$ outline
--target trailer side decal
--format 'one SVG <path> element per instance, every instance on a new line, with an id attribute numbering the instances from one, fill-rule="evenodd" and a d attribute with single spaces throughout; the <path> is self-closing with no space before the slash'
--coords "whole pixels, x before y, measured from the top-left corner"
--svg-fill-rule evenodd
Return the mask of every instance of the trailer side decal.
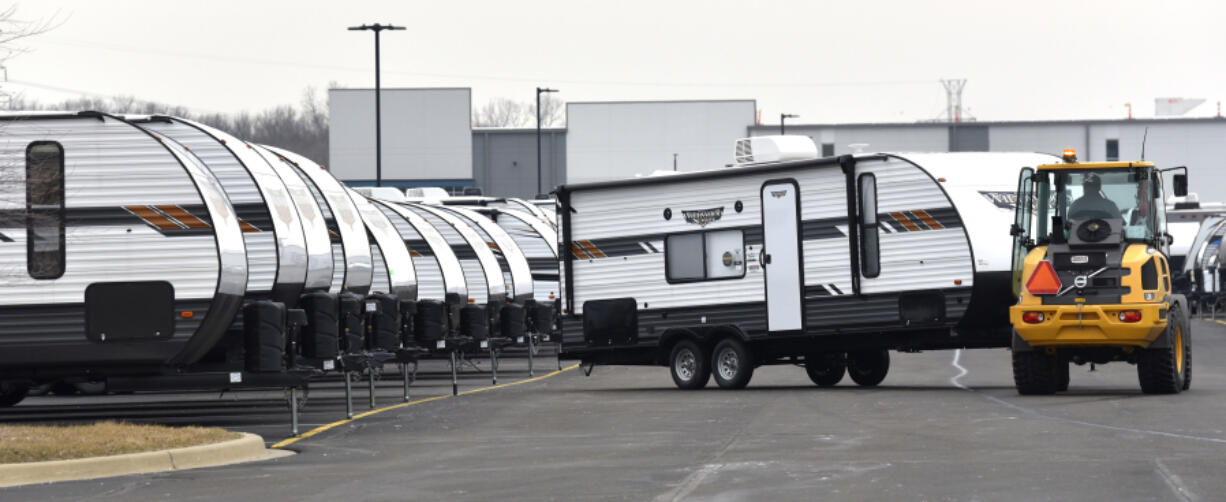
<path id="1" fill-rule="evenodd" d="M 669 234 L 664 232 L 640 235 L 588 240 L 576 240 L 571 243 L 572 255 L 579 259 L 587 260 L 661 253 L 660 248 L 653 243 L 662 242 Z M 879 218 L 890 233 L 953 229 L 962 227 L 961 221 L 952 207 L 945 207 L 892 212 L 879 214 Z M 848 237 L 845 217 L 830 218 L 803 220 L 801 224 L 801 237 L 803 241 L 815 241 Z M 763 241 L 761 224 L 735 227 L 726 227 L 719 230 L 739 230 L 744 232 L 744 242 L 746 246 L 762 245 Z"/>

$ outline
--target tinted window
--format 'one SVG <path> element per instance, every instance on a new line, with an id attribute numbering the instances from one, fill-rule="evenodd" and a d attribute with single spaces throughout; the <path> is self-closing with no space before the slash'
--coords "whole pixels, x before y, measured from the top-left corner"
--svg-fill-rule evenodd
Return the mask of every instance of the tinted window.
<path id="1" fill-rule="evenodd" d="M 53 142 L 35 142 L 28 145 L 26 159 L 26 185 L 27 269 L 30 276 L 36 279 L 54 279 L 63 275 L 65 265 L 64 240 L 64 158 L 62 146 Z"/>
<path id="2" fill-rule="evenodd" d="M 1106 161 L 1119 161 L 1119 139 L 1106 139 Z"/>
<path id="3" fill-rule="evenodd" d="M 703 255 L 703 234 L 699 233 L 686 234 L 667 236 L 666 242 L 667 276 L 669 280 L 692 280 L 701 279 L 705 277 Z"/>
<path id="4" fill-rule="evenodd" d="M 859 208 L 862 274 L 866 277 L 877 277 L 880 272 L 880 260 L 879 235 L 877 213 L 877 195 L 874 175 L 865 173 L 859 177 Z"/>

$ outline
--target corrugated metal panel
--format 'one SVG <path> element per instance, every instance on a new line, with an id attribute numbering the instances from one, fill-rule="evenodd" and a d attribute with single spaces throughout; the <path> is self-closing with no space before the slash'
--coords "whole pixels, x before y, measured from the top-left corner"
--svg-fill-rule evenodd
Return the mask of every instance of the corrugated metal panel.
<path id="1" fill-rule="evenodd" d="M 416 279 L 411 258 L 408 250 L 388 217 L 374 207 L 370 201 L 356 192 L 346 189 L 348 195 L 355 205 L 369 234 L 372 245 L 379 248 L 382 260 L 373 268 L 375 276 L 382 276 L 383 289 L 378 291 L 390 292 L 402 299 L 415 299 L 417 295 L 416 290 Z M 375 277 L 376 282 L 381 279 Z"/>
<path id="2" fill-rule="evenodd" d="M 470 226 L 457 218 L 436 208 L 419 204 L 409 204 L 408 207 L 422 217 L 448 239 L 448 243 L 454 246 L 470 248 L 476 254 L 476 259 L 461 259 L 460 263 L 464 270 L 469 296 L 479 303 L 486 303 L 490 295 L 506 296 L 506 290 L 502 275 L 502 271 L 492 251 Z M 446 228 L 451 228 L 451 234 L 455 237 L 447 237 Z"/>
<path id="3" fill-rule="evenodd" d="M 332 255 L 332 248 L 325 220 L 321 209 L 315 201 L 308 186 L 292 168 L 273 153 L 261 147 L 252 145 L 253 149 L 277 175 L 285 186 L 293 202 L 297 217 L 303 233 L 307 258 L 307 263 L 304 287 L 311 290 L 326 289 L 331 285 L 335 260 Z"/>
<path id="4" fill-rule="evenodd" d="M 413 259 L 419 286 L 418 294 L 420 298 L 445 299 L 446 294 L 455 294 L 463 298 L 468 296 L 468 288 L 459 262 L 445 238 L 423 218 L 402 205 L 380 201 L 373 203 L 390 219 L 402 238 L 416 254 Z M 423 247 L 426 249 L 418 249 L 413 246 Z"/>
<path id="5" fill-rule="evenodd" d="M 222 185 L 232 204 L 256 205 L 261 207 L 273 227 L 260 229 L 256 232 L 244 232 L 248 264 L 248 293 L 261 294 L 270 292 L 281 268 L 288 271 L 289 280 L 282 283 L 301 283 L 305 272 L 305 250 L 300 250 L 298 255 L 299 265 L 288 261 L 282 266 L 278 251 L 278 241 L 284 241 L 293 246 L 292 238 L 278 238 L 277 231 L 285 231 L 287 226 L 284 221 L 271 216 L 270 209 L 276 205 L 266 204 L 264 196 L 246 165 L 217 137 L 208 134 L 206 130 L 183 121 L 163 119 L 141 121 L 141 126 L 172 139 L 185 146 L 210 170 Z M 271 170 L 257 155 L 249 154 L 248 161 L 266 170 Z M 287 199 L 281 203 L 291 211 L 287 194 L 282 184 L 279 191 Z M 297 246 L 303 247 L 301 230 L 297 230 Z M 233 139 L 237 146 L 245 148 L 237 139 Z M 295 256 L 285 256 L 292 261 Z M 278 216 L 283 216 L 283 212 L 278 212 Z"/>
<path id="6" fill-rule="evenodd" d="M 344 289 L 363 295 L 368 291 L 371 283 L 372 273 L 367 234 L 356 208 L 342 185 L 318 164 L 296 153 L 273 147 L 267 147 L 284 158 L 310 179 L 323 195 L 340 231 L 341 241 L 344 247 L 345 265 Z"/>

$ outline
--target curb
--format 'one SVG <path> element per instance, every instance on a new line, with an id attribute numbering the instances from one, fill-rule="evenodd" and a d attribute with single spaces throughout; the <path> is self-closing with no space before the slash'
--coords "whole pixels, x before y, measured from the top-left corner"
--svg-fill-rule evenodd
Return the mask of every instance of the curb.
<path id="1" fill-rule="evenodd" d="M 0 487 L 5 487 L 73 480 L 80 480 L 145 473 L 171 471 L 223 465 L 268 459 L 291 455 L 290 451 L 266 449 L 260 436 L 241 432 L 241 437 L 223 442 L 180 448 L 97 457 L 10 464 L 0 464 Z"/>

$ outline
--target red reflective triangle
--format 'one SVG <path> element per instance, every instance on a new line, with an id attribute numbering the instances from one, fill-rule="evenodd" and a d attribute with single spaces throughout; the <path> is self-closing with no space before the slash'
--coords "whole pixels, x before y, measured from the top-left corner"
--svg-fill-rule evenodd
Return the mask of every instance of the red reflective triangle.
<path id="1" fill-rule="evenodd" d="M 1039 263 L 1027 282 L 1026 288 L 1029 293 L 1037 295 L 1056 294 L 1061 289 L 1062 284 L 1051 263 L 1045 260 Z"/>

